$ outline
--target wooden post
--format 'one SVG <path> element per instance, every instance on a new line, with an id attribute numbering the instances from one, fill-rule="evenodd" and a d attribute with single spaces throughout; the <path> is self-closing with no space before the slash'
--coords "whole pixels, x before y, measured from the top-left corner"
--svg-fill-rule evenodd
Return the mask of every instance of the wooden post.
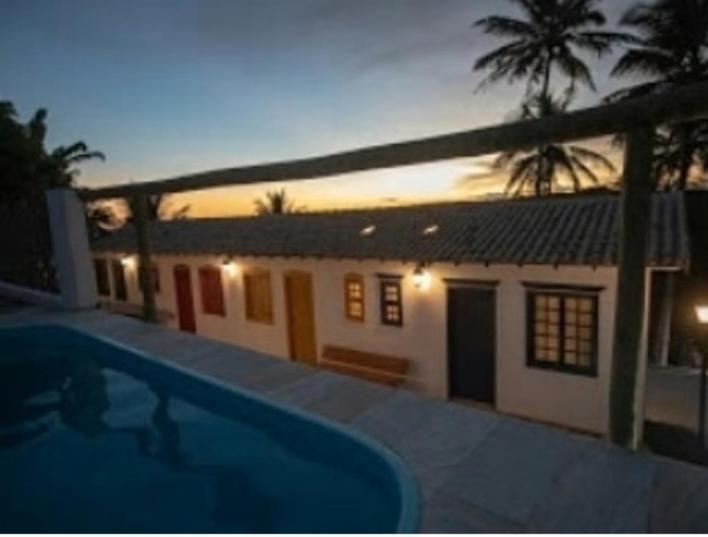
<path id="1" fill-rule="evenodd" d="M 147 226 L 148 218 L 148 195 L 140 194 L 135 196 L 131 199 L 131 203 L 136 234 L 138 257 L 138 270 L 140 287 L 143 297 L 143 318 L 146 322 L 157 323 L 157 318 L 154 291 L 154 284 L 152 280 L 152 276 Z"/>
<path id="2" fill-rule="evenodd" d="M 610 396 L 610 424 L 609 437 L 615 444 L 634 449 L 638 447 L 640 436 L 636 422 L 637 380 L 640 357 L 645 306 L 645 276 L 651 213 L 651 179 L 654 134 L 651 126 L 642 126 L 628 133 L 625 154 L 625 165 L 622 189 L 622 202 L 621 227 L 612 365 Z"/>

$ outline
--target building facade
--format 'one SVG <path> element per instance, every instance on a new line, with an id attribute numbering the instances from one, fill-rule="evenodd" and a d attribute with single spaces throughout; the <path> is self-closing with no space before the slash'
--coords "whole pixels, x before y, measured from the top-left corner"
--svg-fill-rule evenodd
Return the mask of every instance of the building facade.
<path id="1" fill-rule="evenodd" d="M 617 269 L 615 263 L 540 263 L 526 251 L 527 262 L 507 263 L 499 256 L 486 262 L 431 260 L 429 252 L 417 259 L 401 260 L 301 254 L 269 251 L 255 255 L 237 244 L 225 249 L 221 234 L 212 254 L 182 245 L 176 253 L 174 244 L 187 239 L 188 231 L 200 226 L 197 221 L 173 225 L 174 233 L 156 230 L 151 238 L 156 303 L 167 325 L 316 367 L 327 345 L 401 358 L 409 364 L 404 386 L 439 398 L 468 399 L 489 405 L 500 412 L 596 433 L 607 431 Z M 105 302 L 138 305 L 143 301 L 138 282 L 137 259 L 127 236 L 105 240 L 94 249 L 99 292 Z M 680 250 L 646 269 L 648 302 L 653 276 L 682 269 Z M 582 203 L 572 210 L 583 216 L 580 245 L 593 252 L 594 228 Z M 454 224 L 439 213 L 422 218 L 414 227 L 418 236 L 434 226 L 451 228 Z M 282 232 L 265 217 L 233 220 L 228 226 L 259 225 L 272 236 Z M 356 222 L 357 241 L 372 227 L 383 230 L 388 217 L 383 213 L 375 224 L 366 224 L 371 218 Z M 649 320 L 647 312 L 642 339 L 646 355 Z M 326 226 L 343 219 L 346 214 L 333 214 Z M 307 220 L 306 226 L 313 226 L 311 217 L 293 216 L 292 221 Z M 679 229 L 672 244 L 684 237 Z M 469 241 L 463 236 L 462 242 L 467 249 Z"/>

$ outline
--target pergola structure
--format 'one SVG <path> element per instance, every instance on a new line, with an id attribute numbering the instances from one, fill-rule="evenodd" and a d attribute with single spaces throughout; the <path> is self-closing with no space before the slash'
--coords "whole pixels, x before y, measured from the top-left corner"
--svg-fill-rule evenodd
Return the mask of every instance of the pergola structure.
<path id="1" fill-rule="evenodd" d="M 114 198 L 128 198 L 133 205 L 140 263 L 139 276 L 144 299 L 144 316 L 147 321 L 155 320 L 155 304 L 151 276 L 146 217 L 148 196 L 247 184 L 322 178 L 338 174 L 482 155 L 515 149 L 623 133 L 626 139 L 624 173 L 622 184 L 622 218 L 610 403 L 610 440 L 621 445 L 635 448 L 640 440 L 643 391 L 637 380 L 644 367 L 639 355 L 645 304 L 645 276 L 649 223 L 654 130 L 657 126 L 708 118 L 708 83 L 701 83 L 664 93 L 554 116 L 422 139 L 365 148 L 318 157 L 211 171 L 151 182 L 132 183 L 87 190 L 50 192 L 48 196 L 55 254 L 64 304 L 76 307 L 94 307 L 96 302 L 89 248 L 83 214 L 83 202 Z"/>

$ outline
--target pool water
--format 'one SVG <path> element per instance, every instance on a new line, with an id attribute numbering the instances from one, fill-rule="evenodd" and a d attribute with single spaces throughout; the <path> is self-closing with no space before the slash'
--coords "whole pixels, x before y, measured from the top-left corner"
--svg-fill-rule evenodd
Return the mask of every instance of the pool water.
<path id="1" fill-rule="evenodd" d="M 391 453 L 340 428 L 162 364 L 137 353 L 59 326 L 0 330 L 0 532 L 386 532 L 414 530 L 416 505 L 413 482 L 404 466 Z"/>

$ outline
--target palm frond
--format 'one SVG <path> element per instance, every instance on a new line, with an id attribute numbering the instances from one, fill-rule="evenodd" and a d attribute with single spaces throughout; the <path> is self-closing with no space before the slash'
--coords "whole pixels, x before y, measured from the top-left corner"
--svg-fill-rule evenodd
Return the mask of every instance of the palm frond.
<path id="1" fill-rule="evenodd" d="M 616 169 L 613 163 L 605 156 L 599 153 L 581 146 L 572 145 L 568 148 L 571 154 L 581 160 L 589 161 L 592 165 L 600 167 L 609 172 L 615 172 Z"/>
<path id="2" fill-rule="evenodd" d="M 588 166 L 584 163 L 582 159 L 575 156 L 570 157 L 573 166 L 577 171 L 577 173 L 581 174 L 587 179 L 594 185 L 599 184 L 600 180 L 596 173 Z"/>
<path id="3" fill-rule="evenodd" d="M 525 21 L 499 16 L 492 16 L 477 20 L 474 24 L 475 27 L 483 28 L 484 33 L 497 37 L 526 38 L 536 36 L 536 30 L 532 25 Z"/>

